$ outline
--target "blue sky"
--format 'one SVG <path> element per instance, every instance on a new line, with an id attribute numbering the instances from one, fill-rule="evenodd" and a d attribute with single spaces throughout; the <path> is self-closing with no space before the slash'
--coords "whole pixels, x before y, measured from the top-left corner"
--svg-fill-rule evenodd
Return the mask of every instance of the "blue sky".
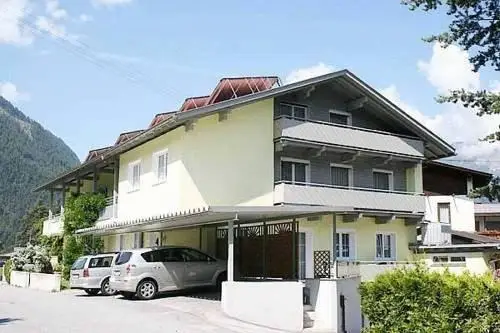
<path id="1" fill-rule="evenodd" d="M 1 0 L 0 10 L 0 92 L 11 99 L 21 110 L 60 137 L 83 159 L 89 149 L 113 144 L 119 133 L 146 127 L 156 113 L 178 109 L 185 97 L 210 93 L 221 76 L 276 74 L 283 79 L 301 78 L 335 69 L 348 68 L 451 142 L 460 142 L 469 148 L 459 152 L 462 159 L 492 160 L 499 153 L 497 145 L 477 147 L 477 137 L 490 126 L 491 122 L 475 119 L 471 112 L 435 104 L 433 97 L 445 88 L 497 85 L 490 73 L 473 74 L 466 60 L 467 55 L 457 48 L 444 50 L 422 42 L 421 37 L 444 30 L 447 22 L 445 15 L 411 12 L 397 1 L 360 0 L 356 1 L 209 1 L 83 0 Z M 459 134 L 472 121 L 478 122 L 477 130 L 467 134 Z"/>

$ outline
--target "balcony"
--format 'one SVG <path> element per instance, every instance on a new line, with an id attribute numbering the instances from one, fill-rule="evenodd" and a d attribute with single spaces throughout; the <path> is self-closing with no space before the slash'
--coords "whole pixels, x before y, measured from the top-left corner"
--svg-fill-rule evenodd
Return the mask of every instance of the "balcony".
<path id="1" fill-rule="evenodd" d="M 295 204 L 314 205 L 354 207 L 356 209 L 375 211 L 400 212 L 415 214 L 423 214 L 425 210 L 425 203 L 423 194 L 403 192 L 376 190 L 376 189 L 341 187 L 322 184 L 300 183 L 291 183 L 282 181 L 276 183 L 274 189 L 274 204 Z"/>
<path id="2" fill-rule="evenodd" d="M 446 224 L 435 222 L 426 222 L 421 224 L 421 229 L 422 245 L 428 246 L 445 245 L 449 245 L 452 243 L 451 238 L 451 224 Z"/>
<path id="3" fill-rule="evenodd" d="M 44 236 L 48 236 L 61 235 L 63 232 L 63 227 L 64 225 L 62 216 L 60 214 L 56 214 L 52 215 L 50 212 L 48 219 L 46 219 L 43 223 L 43 228 L 42 233 Z"/>
<path id="4" fill-rule="evenodd" d="M 308 143 L 342 149 L 351 149 L 359 151 L 377 152 L 390 155 L 414 158 L 420 159 L 424 157 L 424 147 L 422 141 L 410 137 L 397 135 L 391 133 L 366 129 L 350 126 L 339 125 L 331 123 L 297 119 L 281 116 L 275 120 L 274 137 L 278 139 L 300 143 Z"/>
<path id="5" fill-rule="evenodd" d="M 110 197 L 106 198 L 106 206 L 100 213 L 97 221 L 99 222 L 111 219 L 116 216 L 116 204 L 114 204 L 115 201 L 113 197 Z M 116 196 L 116 203 L 118 201 Z"/>

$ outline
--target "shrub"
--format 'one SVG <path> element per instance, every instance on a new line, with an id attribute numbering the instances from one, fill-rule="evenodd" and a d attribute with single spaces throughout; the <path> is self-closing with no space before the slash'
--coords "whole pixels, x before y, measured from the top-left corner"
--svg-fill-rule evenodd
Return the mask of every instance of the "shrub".
<path id="1" fill-rule="evenodd" d="M 420 265 L 413 269 L 398 269 L 378 276 L 374 281 L 363 283 L 360 288 L 362 300 L 362 310 L 364 314 L 370 321 L 370 326 L 363 331 L 367 333 L 409 333 L 446 332 L 481 333 L 500 332 L 500 284 L 494 282 L 491 276 L 474 276 L 467 274 L 457 275 L 447 272 L 443 273 L 431 272 Z"/>
<path id="2" fill-rule="evenodd" d="M 75 231 L 79 229 L 93 226 L 97 220 L 101 211 L 106 207 L 106 200 L 103 194 L 86 193 L 69 197 L 65 205 L 64 216 L 64 235 L 72 235 Z"/>
<path id="3" fill-rule="evenodd" d="M 28 244 L 27 246 L 16 251 L 12 257 L 13 270 L 23 271 L 33 271 L 39 273 L 53 273 L 52 267 L 50 261 L 50 257 L 49 253 L 47 249 L 41 246 Z"/>
<path id="4" fill-rule="evenodd" d="M 12 270 L 12 260 L 10 259 L 6 261 L 4 265 L 3 270 L 6 281 L 6 282 L 10 284 L 10 274 Z"/>
<path id="5" fill-rule="evenodd" d="M 71 266 L 80 256 L 84 255 L 84 247 L 82 243 L 78 240 L 76 236 L 70 235 L 64 236 L 63 257 L 63 262 L 62 277 L 67 280 L 69 280 Z"/>

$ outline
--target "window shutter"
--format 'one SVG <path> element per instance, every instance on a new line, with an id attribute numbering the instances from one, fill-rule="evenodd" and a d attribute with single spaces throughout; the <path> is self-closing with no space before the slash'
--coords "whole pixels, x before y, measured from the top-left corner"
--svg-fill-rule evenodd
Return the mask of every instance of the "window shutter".
<path id="1" fill-rule="evenodd" d="M 163 174 L 164 180 L 167 180 L 168 164 L 168 153 L 165 153 L 164 156 L 164 169 Z"/>
<path id="2" fill-rule="evenodd" d="M 376 257 L 378 258 L 382 258 L 383 256 L 383 235 L 381 234 L 376 234 Z"/>
<path id="3" fill-rule="evenodd" d="M 128 166 L 128 170 L 127 175 L 129 187 L 131 189 L 133 189 L 133 166 L 129 164 Z"/>
<path id="4" fill-rule="evenodd" d="M 155 154 L 154 153 L 152 161 L 153 171 L 155 179 L 155 180 L 159 182 L 159 171 L 158 167 L 159 163 L 159 157 L 160 159 L 161 155 Z"/>
<path id="5" fill-rule="evenodd" d="M 355 245 L 355 238 L 353 233 L 350 233 L 349 242 L 349 252 L 350 250 L 349 257 L 350 259 L 354 259 L 356 258 L 355 249 L 356 249 Z"/>

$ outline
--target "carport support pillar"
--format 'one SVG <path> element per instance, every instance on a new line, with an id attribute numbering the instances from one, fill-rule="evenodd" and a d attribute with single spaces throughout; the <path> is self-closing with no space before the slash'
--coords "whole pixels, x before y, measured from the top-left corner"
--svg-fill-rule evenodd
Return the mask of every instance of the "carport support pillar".
<path id="1" fill-rule="evenodd" d="M 234 223 L 239 221 L 237 217 L 234 218 L 236 219 L 228 221 L 228 250 L 227 271 L 227 281 L 229 282 L 233 282 L 234 280 Z"/>
<path id="2" fill-rule="evenodd" d="M 333 227 L 332 225 L 333 233 L 333 247 L 332 256 L 333 272 L 330 272 L 330 276 L 331 274 L 333 279 L 338 279 L 338 265 L 336 248 L 337 240 L 337 232 L 336 219 L 336 215 L 334 212 L 332 215 L 332 219 Z"/>

